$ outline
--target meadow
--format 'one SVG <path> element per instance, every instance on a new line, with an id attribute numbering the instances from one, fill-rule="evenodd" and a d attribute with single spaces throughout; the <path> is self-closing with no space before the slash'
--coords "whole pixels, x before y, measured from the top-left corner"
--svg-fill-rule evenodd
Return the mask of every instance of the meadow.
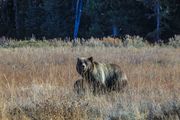
<path id="1" fill-rule="evenodd" d="M 180 49 L 179 47 L 151 45 L 145 45 L 145 43 L 136 43 L 137 47 L 132 45 L 121 45 L 115 42 L 109 43 L 108 40 L 102 44 L 97 41 L 95 45 L 90 42 L 83 45 L 77 45 L 72 47 L 71 43 L 58 42 L 46 45 L 46 42 L 39 43 L 34 45 L 34 41 L 32 46 L 26 45 L 22 42 L 9 42 L 7 46 L 0 47 L 0 119 L 5 120 L 179 120 L 180 118 Z M 95 96 L 89 93 L 84 96 L 79 96 L 73 92 L 73 84 L 77 79 L 81 78 L 78 74 L 75 69 L 77 58 L 82 56 L 86 57 L 93 56 L 96 61 L 101 62 L 118 64 L 126 73 L 128 77 L 128 87 L 125 91 L 120 93 L 114 92 Z M 8 47 L 9 43 L 13 46 Z M 112 44 L 115 46 L 109 45 L 107 44 Z"/>

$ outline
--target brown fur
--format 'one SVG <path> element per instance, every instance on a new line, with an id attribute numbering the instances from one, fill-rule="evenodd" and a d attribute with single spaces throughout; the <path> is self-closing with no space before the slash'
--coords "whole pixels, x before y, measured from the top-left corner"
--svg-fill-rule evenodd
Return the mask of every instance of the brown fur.
<path id="1" fill-rule="evenodd" d="M 107 91 L 113 91 L 111 90 L 119 91 L 123 89 L 127 84 L 127 79 L 126 75 L 121 69 L 118 65 L 114 64 L 106 64 L 93 61 L 93 58 L 91 57 L 89 58 L 78 58 L 76 67 L 77 71 L 82 77 L 85 82 L 88 83 L 89 87 L 93 88 L 93 92 L 99 92 L 100 90 Z M 83 87 L 83 83 L 81 86 Z"/>
<path id="2" fill-rule="evenodd" d="M 75 81 L 74 86 L 74 92 L 78 94 L 79 95 L 84 95 L 85 91 L 84 87 L 83 86 L 83 79 L 79 79 Z"/>

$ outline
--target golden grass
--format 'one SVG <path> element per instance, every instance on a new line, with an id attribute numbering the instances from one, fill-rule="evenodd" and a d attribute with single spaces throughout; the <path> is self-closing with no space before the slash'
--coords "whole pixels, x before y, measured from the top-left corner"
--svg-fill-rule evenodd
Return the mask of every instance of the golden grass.
<path id="1" fill-rule="evenodd" d="M 78 46 L 74 47 L 65 46 L 55 48 L 51 47 L 37 48 L 25 47 L 27 48 L 7 48 L 9 49 L 0 48 L 0 119 L 7 120 L 7 119 L 20 120 L 36 120 L 43 119 L 48 120 L 52 119 L 59 120 L 69 120 L 73 119 L 77 120 L 92 119 L 107 120 L 120 119 L 124 120 L 163 119 L 173 120 L 176 119 L 180 119 L 180 93 L 179 95 L 180 87 L 180 49 L 155 47 L 131 48 L 97 47 Z M 84 97 L 80 97 L 73 93 L 73 85 L 75 81 L 80 78 L 75 69 L 76 58 L 80 56 L 84 56 L 86 57 L 93 56 L 96 61 L 111 63 L 115 63 L 121 66 L 125 71 L 129 79 L 129 85 L 127 90 L 123 93 L 117 93 L 113 92 L 105 95 L 94 96 L 90 94 L 85 95 Z"/>

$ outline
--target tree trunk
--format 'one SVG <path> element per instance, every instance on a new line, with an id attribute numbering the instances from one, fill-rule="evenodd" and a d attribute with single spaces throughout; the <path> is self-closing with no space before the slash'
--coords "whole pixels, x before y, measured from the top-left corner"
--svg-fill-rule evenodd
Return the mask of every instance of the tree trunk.
<path id="1" fill-rule="evenodd" d="M 1 16 L 3 24 L 8 25 L 8 19 L 9 21 L 8 17 L 9 17 L 7 14 L 7 0 L 6 1 L 2 0 L 1 3 L 2 1 L 1 6 Z"/>
<path id="2" fill-rule="evenodd" d="M 159 43 L 160 41 L 160 21 L 161 23 L 160 18 L 160 5 L 159 0 L 157 0 L 156 3 L 155 7 L 156 13 L 156 42 Z"/>
<path id="3" fill-rule="evenodd" d="M 14 13 L 15 17 L 15 26 L 16 36 L 18 39 L 19 35 L 19 24 L 18 17 L 18 13 L 17 0 L 13 0 Z"/>
<path id="4" fill-rule="evenodd" d="M 116 37 L 118 34 L 118 29 L 115 23 L 114 25 L 113 23 L 112 28 L 112 33 L 113 37 Z"/>
<path id="5" fill-rule="evenodd" d="M 76 10 L 75 17 L 76 15 L 75 19 L 74 32 L 74 36 L 73 34 L 74 38 L 74 42 L 76 42 L 77 37 L 79 28 L 81 15 L 82 11 L 82 2 L 84 1 L 80 0 L 77 0 L 76 6 Z"/>

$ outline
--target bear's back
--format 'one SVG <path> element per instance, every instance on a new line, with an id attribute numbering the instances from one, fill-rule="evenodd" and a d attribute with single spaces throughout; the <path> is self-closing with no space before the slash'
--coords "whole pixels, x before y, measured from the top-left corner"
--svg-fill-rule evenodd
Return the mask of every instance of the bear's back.
<path id="1" fill-rule="evenodd" d="M 102 84 L 106 84 L 110 82 L 112 83 L 114 83 L 112 82 L 117 80 L 119 76 L 118 74 L 120 74 L 120 68 L 119 66 L 115 64 L 111 64 L 99 63 L 95 62 L 97 63 L 94 63 L 93 74 L 92 73 L 93 77 L 94 79 L 95 77 L 95 81 L 101 82 Z"/>

